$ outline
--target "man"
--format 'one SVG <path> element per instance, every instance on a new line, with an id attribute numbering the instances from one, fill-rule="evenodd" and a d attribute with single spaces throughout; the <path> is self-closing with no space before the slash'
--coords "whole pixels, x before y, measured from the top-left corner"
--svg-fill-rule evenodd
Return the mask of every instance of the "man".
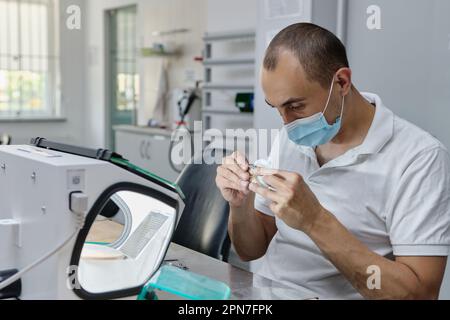
<path id="1" fill-rule="evenodd" d="M 216 181 L 224 197 L 230 203 L 229 233 L 237 252 L 243 260 L 252 261 L 263 257 L 260 273 L 269 278 L 309 290 L 322 298 L 351 299 L 438 299 L 450 246 L 450 175 L 449 154 L 442 144 L 429 134 L 393 114 L 376 95 L 359 93 L 352 83 L 352 76 L 344 46 L 332 33 L 316 25 L 303 23 L 290 26 L 279 33 L 271 43 L 266 53 L 261 78 L 268 106 L 277 109 L 285 124 L 268 159 L 272 169 L 258 169 L 256 174 L 263 176 L 270 189 L 250 182 L 249 162 L 238 152 L 227 158 L 219 169 Z M 421 112 L 427 113 L 426 105 Z"/>

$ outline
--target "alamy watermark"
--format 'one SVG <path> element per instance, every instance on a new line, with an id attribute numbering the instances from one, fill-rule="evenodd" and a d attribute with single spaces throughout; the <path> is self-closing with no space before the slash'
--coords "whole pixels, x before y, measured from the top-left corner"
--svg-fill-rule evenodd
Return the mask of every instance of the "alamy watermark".
<path id="1" fill-rule="evenodd" d="M 367 280 L 367 288 L 370 290 L 381 290 L 381 269 L 378 265 L 372 265 L 367 268 L 366 272 L 369 276 Z"/>
<path id="2" fill-rule="evenodd" d="M 367 8 L 366 13 L 370 16 L 368 16 L 366 24 L 368 29 L 371 30 L 381 30 L 382 28 L 381 15 L 381 8 L 376 5 L 372 5 Z"/>
<path id="3" fill-rule="evenodd" d="M 67 275 L 68 275 L 66 283 L 67 288 L 70 290 L 74 290 L 74 289 L 78 290 L 81 289 L 81 285 L 80 285 L 78 277 L 78 273 L 79 267 L 75 265 L 76 266 L 69 266 L 66 271 Z"/>
<path id="4" fill-rule="evenodd" d="M 82 14 L 81 9 L 79 6 L 75 5 L 71 5 L 66 8 L 66 14 L 68 15 L 66 19 L 66 27 L 70 30 L 81 30 L 82 26 Z"/>
<path id="5" fill-rule="evenodd" d="M 194 123 L 194 130 L 181 129 L 174 132 L 171 139 L 173 147 L 170 156 L 173 163 L 178 166 L 192 164 L 205 164 L 210 165 L 214 164 L 221 165 L 224 156 L 237 150 L 245 156 L 250 164 L 255 162 L 260 159 L 266 159 L 270 156 L 271 147 L 280 133 L 280 129 L 274 129 L 270 130 L 266 129 L 229 129 L 223 130 L 213 129 L 203 130 L 203 121 L 198 121 Z M 277 162 L 272 164 L 276 166 Z"/>

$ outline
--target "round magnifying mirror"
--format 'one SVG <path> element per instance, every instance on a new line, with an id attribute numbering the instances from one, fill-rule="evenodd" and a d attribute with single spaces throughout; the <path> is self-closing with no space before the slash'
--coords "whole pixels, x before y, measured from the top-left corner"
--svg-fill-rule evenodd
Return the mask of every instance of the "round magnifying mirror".
<path id="1" fill-rule="evenodd" d="M 159 268 L 163 260 L 171 240 L 177 221 L 177 209 L 160 198 L 133 191 L 118 191 L 107 199 L 92 221 L 84 243 L 82 247 L 77 270 L 77 280 L 79 284 L 78 294 L 85 298 L 120 297 L 125 297 L 136 291 L 137 288 L 142 287 Z"/>

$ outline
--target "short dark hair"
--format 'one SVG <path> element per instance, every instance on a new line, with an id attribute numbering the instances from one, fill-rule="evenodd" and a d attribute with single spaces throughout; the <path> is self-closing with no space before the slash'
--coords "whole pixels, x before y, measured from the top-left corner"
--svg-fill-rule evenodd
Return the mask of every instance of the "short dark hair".
<path id="1" fill-rule="evenodd" d="M 340 68 L 349 67 L 346 49 L 342 42 L 331 32 L 319 26 L 309 23 L 298 23 L 290 26 L 281 31 L 271 42 L 266 52 L 263 65 L 266 70 L 272 71 L 276 69 L 280 54 L 283 50 L 287 50 L 295 54 L 310 80 L 318 82 L 323 88 L 328 88 L 334 75 Z"/>

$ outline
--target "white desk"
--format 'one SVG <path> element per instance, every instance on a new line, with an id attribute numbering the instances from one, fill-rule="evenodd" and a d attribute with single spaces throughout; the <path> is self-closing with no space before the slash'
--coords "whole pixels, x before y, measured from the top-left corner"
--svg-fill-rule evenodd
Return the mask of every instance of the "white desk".
<path id="1" fill-rule="evenodd" d="M 313 299 L 317 297 L 306 290 L 298 288 L 294 289 L 282 284 L 264 278 L 210 257 L 172 243 L 170 247 L 165 260 L 177 260 L 173 265 L 180 264 L 188 268 L 189 271 L 226 283 L 230 287 L 232 294 L 231 299 L 238 300 L 296 300 Z M 158 291 L 157 295 L 161 300 L 168 299 L 173 299 L 174 297 Z"/>

